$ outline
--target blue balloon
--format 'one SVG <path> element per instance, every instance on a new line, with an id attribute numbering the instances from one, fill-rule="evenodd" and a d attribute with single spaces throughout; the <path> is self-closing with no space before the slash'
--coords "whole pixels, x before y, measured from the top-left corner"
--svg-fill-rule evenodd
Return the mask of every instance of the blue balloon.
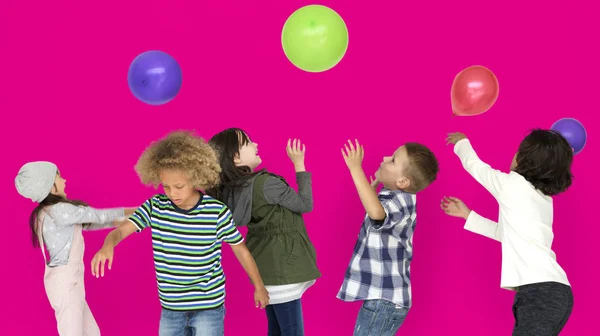
<path id="1" fill-rule="evenodd" d="M 579 154 L 585 146 L 587 139 L 587 135 L 586 131 L 584 127 L 578 120 L 571 118 L 564 118 L 557 121 L 552 125 L 551 129 L 561 134 L 569 143 L 573 149 L 574 154 Z"/>
<path id="2" fill-rule="evenodd" d="M 145 103 L 151 105 L 162 105 L 172 100 L 179 93 L 182 83 L 182 72 L 180 67 L 176 60 L 166 53 L 161 51 L 152 50 L 140 54 L 133 60 L 129 68 L 128 75 L 128 82 L 130 90 L 136 98 Z"/>

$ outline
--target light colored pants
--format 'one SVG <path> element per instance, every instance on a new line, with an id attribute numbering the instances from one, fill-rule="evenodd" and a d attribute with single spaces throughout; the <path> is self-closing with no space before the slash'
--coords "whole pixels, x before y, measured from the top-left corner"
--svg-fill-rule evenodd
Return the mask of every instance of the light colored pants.
<path id="1" fill-rule="evenodd" d="M 85 268 L 83 262 L 84 246 L 85 246 L 82 234 L 82 225 L 77 223 L 74 227 L 68 262 L 64 265 L 53 267 L 45 266 L 44 281 L 45 290 L 51 305 L 55 312 L 59 334 L 61 336 L 99 336 L 100 332 L 99 328 L 95 320 L 85 299 L 84 276 Z M 44 260 L 47 264 L 47 260 L 42 237 L 38 235 Z M 38 233 L 42 230 L 40 226 Z"/>
<path id="2" fill-rule="evenodd" d="M 394 336 L 400 328 L 408 313 L 408 309 L 404 308 L 398 307 L 393 303 L 385 300 L 366 300 L 363 304 L 359 312 L 354 331 L 354 336 Z"/>
<path id="3" fill-rule="evenodd" d="M 55 312 L 58 330 L 60 336 L 99 336 L 100 332 L 99 328 L 95 320 L 85 299 L 85 292 L 83 278 L 73 278 L 73 273 L 59 266 L 57 269 L 52 269 L 47 272 L 44 283 L 47 295 L 51 305 Z"/>

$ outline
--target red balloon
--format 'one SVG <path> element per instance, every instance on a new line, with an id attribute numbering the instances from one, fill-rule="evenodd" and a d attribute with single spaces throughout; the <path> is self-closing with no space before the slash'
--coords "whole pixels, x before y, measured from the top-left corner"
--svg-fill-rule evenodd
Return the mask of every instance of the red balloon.
<path id="1" fill-rule="evenodd" d="M 487 111 L 493 106 L 497 99 L 499 91 L 499 85 L 496 76 L 488 69 L 482 66 L 472 66 L 463 70 L 455 77 L 451 91 L 451 96 L 452 108 L 454 115 L 463 116 L 472 116 L 481 114 Z"/>

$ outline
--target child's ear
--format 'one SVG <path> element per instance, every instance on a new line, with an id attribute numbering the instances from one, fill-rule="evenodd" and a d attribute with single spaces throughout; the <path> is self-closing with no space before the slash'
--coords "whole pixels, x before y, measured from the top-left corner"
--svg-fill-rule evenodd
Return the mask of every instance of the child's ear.
<path id="1" fill-rule="evenodd" d="M 400 177 L 396 182 L 396 186 L 400 189 L 405 189 L 409 187 L 410 185 L 410 181 L 409 179 L 405 177 Z"/>
<path id="2" fill-rule="evenodd" d="M 233 160 L 234 164 L 236 164 L 236 165 L 241 163 L 241 160 L 239 154 L 235 154 L 237 155 L 234 155 L 234 159 Z"/>

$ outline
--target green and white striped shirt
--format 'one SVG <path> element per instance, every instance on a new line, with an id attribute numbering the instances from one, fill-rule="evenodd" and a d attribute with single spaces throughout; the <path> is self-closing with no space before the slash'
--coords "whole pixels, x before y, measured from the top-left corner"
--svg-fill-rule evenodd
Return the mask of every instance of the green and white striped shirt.
<path id="1" fill-rule="evenodd" d="M 146 201 L 129 219 L 138 228 L 137 233 L 150 226 L 152 233 L 152 241 L 159 296 L 162 307 L 170 310 L 187 311 L 216 308 L 222 305 L 225 299 L 225 277 L 221 263 L 221 253 L 222 241 L 234 246 L 245 240 L 234 225 L 231 212 L 225 204 L 207 195 L 202 195 L 198 203 L 191 210 L 183 210 L 174 205 L 166 195 L 159 194 Z"/>

